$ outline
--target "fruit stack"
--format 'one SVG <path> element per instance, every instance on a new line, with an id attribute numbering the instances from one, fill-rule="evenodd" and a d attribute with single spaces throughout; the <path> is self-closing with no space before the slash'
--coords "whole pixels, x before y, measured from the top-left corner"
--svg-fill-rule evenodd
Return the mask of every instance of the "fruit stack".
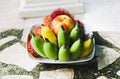
<path id="1" fill-rule="evenodd" d="M 72 15 L 67 11 L 59 8 L 59 9 L 54 10 L 51 14 L 44 17 L 44 23 L 39 25 L 35 25 L 32 27 L 30 32 L 28 36 L 27 45 L 27 49 L 30 55 L 34 57 L 35 58 L 43 58 L 53 60 L 57 60 L 61 62 L 65 62 L 72 61 L 81 60 L 79 59 L 84 58 L 88 56 L 89 56 L 93 49 L 93 36 L 85 33 L 85 27 L 83 23 L 81 21 L 74 19 L 74 16 Z"/>

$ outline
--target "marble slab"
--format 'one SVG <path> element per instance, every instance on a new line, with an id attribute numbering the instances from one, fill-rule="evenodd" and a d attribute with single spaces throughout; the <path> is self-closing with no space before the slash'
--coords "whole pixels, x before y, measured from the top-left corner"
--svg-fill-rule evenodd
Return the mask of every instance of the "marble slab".
<path id="1" fill-rule="evenodd" d="M 33 79 L 33 77 L 32 76 L 24 75 L 5 75 L 0 78 L 1 79 Z"/>
<path id="2" fill-rule="evenodd" d="M 44 71 L 40 72 L 40 76 L 39 79 L 73 79 L 74 77 L 74 70 L 73 69 L 61 68 L 63 69 L 59 69 L 50 71 Z"/>

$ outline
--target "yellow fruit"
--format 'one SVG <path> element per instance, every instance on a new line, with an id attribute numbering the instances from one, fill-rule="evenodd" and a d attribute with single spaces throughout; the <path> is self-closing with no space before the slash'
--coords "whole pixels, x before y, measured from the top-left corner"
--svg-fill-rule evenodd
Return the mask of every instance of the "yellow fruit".
<path id="1" fill-rule="evenodd" d="M 93 40 L 94 39 L 90 38 L 84 42 L 84 50 L 81 56 L 81 58 L 88 56 L 91 52 L 93 48 Z"/>
<path id="2" fill-rule="evenodd" d="M 57 39 L 55 35 L 49 28 L 50 27 L 44 26 L 42 26 L 41 34 L 44 40 L 46 38 L 50 41 L 56 45 L 57 43 Z"/>

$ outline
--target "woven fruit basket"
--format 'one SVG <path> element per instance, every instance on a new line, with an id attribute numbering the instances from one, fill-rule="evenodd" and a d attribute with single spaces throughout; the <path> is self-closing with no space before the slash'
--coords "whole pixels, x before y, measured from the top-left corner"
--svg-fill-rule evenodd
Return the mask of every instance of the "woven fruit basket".
<path id="1" fill-rule="evenodd" d="M 44 17 L 43 20 L 44 22 L 45 23 L 32 26 L 32 27 L 29 33 L 27 38 L 27 42 L 26 45 L 29 57 L 36 61 L 41 63 L 58 64 L 66 64 L 81 63 L 86 62 L 90 60 L 94 57 L 95 49 L 95 43 L 92 31 L 90 29 L 90 27 L 89 27 L 84 24 L 79 20 L 76 20 L 73 15 L 71 15 L 68 11 L 59 8 L 59 9 L 54 10 L 51 14 Z"/>

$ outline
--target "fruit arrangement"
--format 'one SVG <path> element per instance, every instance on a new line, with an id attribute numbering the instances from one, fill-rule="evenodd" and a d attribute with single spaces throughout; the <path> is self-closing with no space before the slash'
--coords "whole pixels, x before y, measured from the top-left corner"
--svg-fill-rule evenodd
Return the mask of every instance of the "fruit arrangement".
<path id="1" fill-rule="evenodd" d="M 30 32 L 28 36 L 27 43 L 27 50 L 31 56 L 33 56 L 35 58 L 43 58 L 53 60 L 57 60 L 61 62 L 63 62 L 74 61 L 79 60 L 86 57 L 90 55 L 94 47 L 93 38 L 93 36 L 88 34 L 86 34 L 85 28 L 84 24 L 80 21 L 79 20 L 75 20 L 73 15 L 72 15 L 67 11 L 63 9 L 55 9 L 51 14 L 44 17 L 44 23 L 39 25 L 35 25 L 32 27 Z"/>

